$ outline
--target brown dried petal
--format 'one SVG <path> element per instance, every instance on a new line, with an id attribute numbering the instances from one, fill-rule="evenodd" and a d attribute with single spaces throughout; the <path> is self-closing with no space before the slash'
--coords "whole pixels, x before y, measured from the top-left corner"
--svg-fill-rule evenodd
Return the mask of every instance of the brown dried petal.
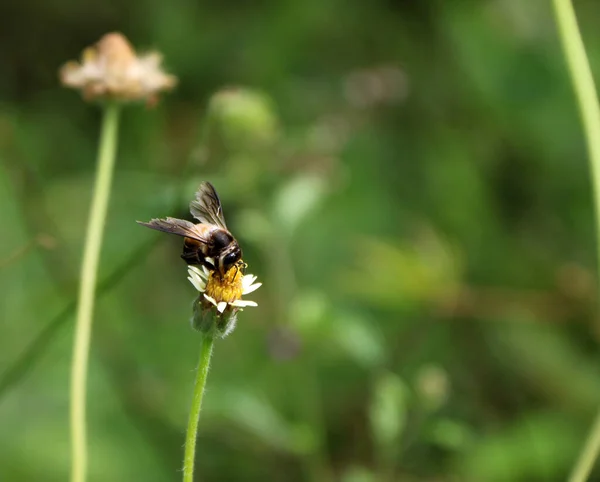
<path id="1" fill-rule="evenodd" d="M 81 63 L 69 62 L 62 67 L 60 72 L 61 82 L 67 87 L 79 89 L 83 92 L 85 98 L 91 100 L 95 99 L 142 100 L 153 101 L 159 92 L 172 89 L 176 84 L 176 78 L 165 73 L 160 66 L 162 59 L 159 53 L 153 52 L 138 57 L 125 37 L 119 33 L 111 33 L 106 35 L 93 47 L 86 49 L 83 53 Z"/>

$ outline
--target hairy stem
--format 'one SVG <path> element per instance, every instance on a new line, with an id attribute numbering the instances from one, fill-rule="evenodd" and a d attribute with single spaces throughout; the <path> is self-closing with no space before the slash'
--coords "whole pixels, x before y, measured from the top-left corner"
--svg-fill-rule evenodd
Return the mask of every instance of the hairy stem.
<path id="1" fill-rule="evenodd" d="M 87 471 L 86 412 L 86 387 L 88 367 L 88 361 L 98 265 L 109 198 L 116 151 L 119 114 L 119 105 L 112 103 L 106 105 L 103 113 L 94 189 L 86 235 L 81 269 L 71 375 L 71 410 L 70 414 L 72 455 L 71 466 L 71 482 L 85 482 Z"/>
<path id="2" fill-rule="evenodd" d="M 595 206 L 596 226 L 597 260 L 600 269 L 600 108 L 591 70 L 579 29 L 571 0 L 553 0 L 554 10 L 561 40 L 577 99 L 585 133 L 589 157 Z M 585 482 L 588 478 L 600 451 L 600 411 L 584 446 L 569 478 L 569 482 Z"/>
<path id="3" fill-rule="evenodd" d="M 190 411 L 185 444 L 184 469 L 183 482 L 193 482 L 196 440 L 202 402 L 213 346 L 214 338 L 210 335 L 203 335 L 203 339 L 201 347 L 200 357 L 198 365 L 192 403 Z"/>

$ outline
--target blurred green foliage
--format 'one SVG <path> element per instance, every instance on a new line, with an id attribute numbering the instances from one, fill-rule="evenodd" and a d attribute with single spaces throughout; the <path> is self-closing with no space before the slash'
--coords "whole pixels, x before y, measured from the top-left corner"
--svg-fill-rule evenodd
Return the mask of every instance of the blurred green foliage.
<path id="1" fill-rule="evenodd" d="M 265 285 L 253 295 L 260 307 L 242 313 L 235 333 L 216 345 L 201 424 L 197 461 L 198 480 L 526 482 L 564 480 L 579 450 L 600 397 L 600 381 L 592 206 L 582 134 L 548 2 L 508 0 L 338 2 L 317 0 L 268 2 L 197 2 L 190 0 L 80 3 L 27 0 L 0 4 L 0 322 L 0 378 L 0 398 L 0 481 L 64 481 L 68 472 L 68 389 L 73 319 L 63 312 L 74 300 L 93 173 L 100 112 L 57 84 L 57 68 L 107 31 L 122 30 L 137 47 L 160 48 L 168 69 L 179 77 L 179 88 L 152 109 L 132 105 L 124 114 L 100 278 L 109 280 L 96 309 L 89 389 L 91 481 L 179 481 L 186 420 L 200 340 L 188 325 L 194 292 L 180 258 L 181 240 L 143 230 L 134 221 L 170 215 L 189 219 L 187 204 L 200 180 L 210 180 L 220 192 L 229 226 L 242 244 L 249 267 Z M 593 68 L 600 77 L 600 39 L 595 24 L 600 4 L 576 1 Z M 20 358 L 38 337 L 34 352 Z"/>

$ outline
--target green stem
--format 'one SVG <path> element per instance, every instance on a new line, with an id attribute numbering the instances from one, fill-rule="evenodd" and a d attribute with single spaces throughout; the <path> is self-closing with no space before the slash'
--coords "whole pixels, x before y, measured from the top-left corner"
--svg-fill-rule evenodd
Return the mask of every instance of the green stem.
<path id="1" fill-rule="evenodd" d="M 569 482 L 585 482 L 589 477 L 600 450 L 600 412 L 599 412 L 589 433 L 587 440 L 569 477 Z"/>
<path id="2" fill-rule="evenodd" d="M 578 26 L 576 16 L 570 0 L 553 0 L 555 15 L 566 59 L 577 98 L 586 138 L 592 177 L 592 186 L 595 204 L 597 257 L 600 273 L 600 108 L 592 74 Z M 600 411 L 569 478 L 569 482 L 585 482 L 588 478 L 600 451 Z"/>
<path id="3" fill-rule="evenodd" d="M 83 258 L 81 269 L 71 375 L 71 410 L 70 414 L 72 454 L 71 467 L 71 482 L 85 482 L 87 471 L 86 416 L 86 389 L 88 360 L 98 265 L 107 210 L 116 151 L 119 114 L 119 107 L 115 102 L 106 106 L 103 115 L 94 189 L 86 235 Z"/>
<path id="4" fill-rule="evenodd" d="M 201 347 L 200 357 L 198 365 L 193 397 L 189 418 L 186 437 L 183 476 L 183 482 L 193 482 L 196 440 L 201 407 L 213 346 L 213 337 L 209 335 L 203 335 L 203 339 Z"/>

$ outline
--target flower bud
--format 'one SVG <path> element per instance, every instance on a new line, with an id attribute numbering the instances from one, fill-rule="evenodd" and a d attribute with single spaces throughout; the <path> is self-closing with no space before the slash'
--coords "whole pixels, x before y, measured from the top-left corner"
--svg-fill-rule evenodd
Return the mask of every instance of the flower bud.
<path id="1" fill-rule="evenodd" d="M 223 338 L 230 334 L 235 328 L 237 320 L 237 313 L 240 309 L 229 306 L 221 313 L 217 311 L 212 303 L 208 302 L 204 296 L 202 294 L 194 301 L 193 310 L 193 315 L 191 320 L 192 328 L 200 332 L 205 335 L 216 336 Z"/>
<path id="2" fill-rule="evenodd" d="M 214 94 L 209 103 L 207 117 L 206 134 L 209 148 L 229 152 L 244 152 L 271 145 L 276 139 L 278 128 L 278 123 L 271 100 L 264 94 L 249 89 L 239 88 L 229 88 Z"/>

